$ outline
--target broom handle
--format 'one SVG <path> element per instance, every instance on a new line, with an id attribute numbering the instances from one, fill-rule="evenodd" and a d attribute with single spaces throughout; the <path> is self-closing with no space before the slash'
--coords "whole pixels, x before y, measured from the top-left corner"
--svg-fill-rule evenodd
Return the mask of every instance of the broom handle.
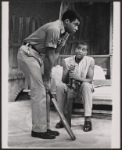
<path id="1" fill-rule="evenodd" d="M 48 90 L 46 90 L 46 98 L 47 112 L 47 129 L 50 129 L 50 96 Z"/>

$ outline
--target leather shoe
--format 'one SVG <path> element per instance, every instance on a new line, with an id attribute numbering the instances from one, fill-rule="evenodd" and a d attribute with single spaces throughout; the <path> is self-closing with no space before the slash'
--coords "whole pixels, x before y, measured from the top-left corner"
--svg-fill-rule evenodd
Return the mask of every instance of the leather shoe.
<path id="1" fill-rule="evenodd" d="M 58 131 L 54 131 L 50 129 L 47 129 L 47 132 L 52 135 L 57 136 L 59 136 L 59 132 Z"/>
<path id="2" fill-rule="evenodd" d="M 92 125 L 91 121 L 85 121 L 83 129 L 83 131 L 87 132 L 92 130 Z"/>
<path id="3" fill-rule="evenodd" d="M 64 126 L 62 122 L 63 121 L 61 121 L 57 123 L 55 127 L 59 129 L 60 128 L 64 128 Z"/>
<path id="4" fill-rule="evenodd" d="M 55 139 L 55 136 L 50 134 L 47 132 L 37 132 L 31 131 L 31 135 L 32 137 L 36 137 L 44 139 Z"/>

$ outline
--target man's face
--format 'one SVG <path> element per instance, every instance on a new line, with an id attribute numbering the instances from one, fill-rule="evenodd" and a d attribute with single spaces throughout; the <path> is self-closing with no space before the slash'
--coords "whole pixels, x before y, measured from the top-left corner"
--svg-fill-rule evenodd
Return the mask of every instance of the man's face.
<path id="1" fill-rule="evenodd" d="M 76 58 L 80 59 L 87 55 L 87 47 L 88 49 L 87 45 L 78 44 L 78 45 L 75 51 L 76 57 Z"/>
<path id="2" fill-rule="evenodd" d="M 78 19 L 75 20 L 71 22 L 70 23 L 69 19 L 66 20 L 66 24 L 65 28 L 66 32 L 69 32 L 67 33 L 71 34 L 75 33 L 78 29 L 78 27 L 80 23 Z"/>

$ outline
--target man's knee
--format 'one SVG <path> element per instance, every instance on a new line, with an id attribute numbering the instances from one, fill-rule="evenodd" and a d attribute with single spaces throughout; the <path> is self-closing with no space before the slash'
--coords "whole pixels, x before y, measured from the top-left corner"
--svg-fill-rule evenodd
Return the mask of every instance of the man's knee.
<path id="1" fill-rule="evenodd" d="M 81 86 L 82 89 L 91 89 L 91 84 L 88 82 L 83 82 Z"/>
<path id="2" fill-rule="evenodd" d="M 63 91 L 67 89 L 67 87 L 65 83 L 61 82 L 57 85 L 57 91 Z"/>

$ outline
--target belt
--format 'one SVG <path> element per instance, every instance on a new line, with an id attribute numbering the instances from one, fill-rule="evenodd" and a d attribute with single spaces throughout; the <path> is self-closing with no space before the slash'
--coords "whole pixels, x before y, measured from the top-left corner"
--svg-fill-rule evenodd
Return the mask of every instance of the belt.
<path id="1" fill-rule="evenodd" d="M 29 43 L 24 42 L 23 45 L 27 46 L 33 49 L 40 54 L 41 54 L 34 46 Z"/>

